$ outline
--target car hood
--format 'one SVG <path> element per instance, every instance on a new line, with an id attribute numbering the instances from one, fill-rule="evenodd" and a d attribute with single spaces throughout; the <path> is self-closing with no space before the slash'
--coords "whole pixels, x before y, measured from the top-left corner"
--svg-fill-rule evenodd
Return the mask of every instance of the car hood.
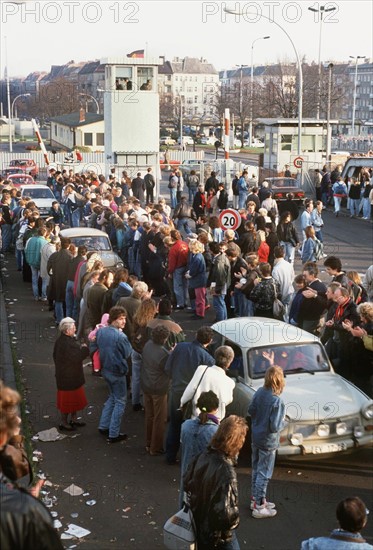
<path id="1" fill-rule="evenodd" d="M 56 199 L 48 198 L 43 198 L 45 199 L 37 198 L 35 199 L 31 198 L 32 201 L 35 202 L 36 206 L 39 208 L 51 208 L 52 206 L 52 202 Z"/>
<path id="2" fill-rule="evenodd" d="M 121 259 L 115 252 L 111 251 L 103 251 L 99 250 L 97 252 L 101 258 L 105 268 L 115 267 L 119 262 L 123 263 Z"/>
<path id="3" fill-rule="evenodd" d="M 292 420 L 305 421 L 309 421 L 322 420 L 328 418 L 343 417 L 359 413 L 362 406 L 368 402 L 366 396 L 358 389 L 353 385 L 338 375 L 331 373 L 318 373 L 314 375 L 303 373 L 302 374 L 286 375 L 286 386 L 282 396 L 287 409 L 287 413 Z"/>

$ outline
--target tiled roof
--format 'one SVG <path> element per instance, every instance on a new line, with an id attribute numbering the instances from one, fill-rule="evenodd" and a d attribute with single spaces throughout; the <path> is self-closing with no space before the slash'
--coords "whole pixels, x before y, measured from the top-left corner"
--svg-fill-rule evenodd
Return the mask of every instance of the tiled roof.
<path id="1" fill-rule="evenodd" d="M 218 74 L 216 70 L 212 64 L 199 60 L 201 59 L 195 58 L 186 57 L 178 61 L 174 61 L 170 62 L 173 73 L 194 74 Z"/>

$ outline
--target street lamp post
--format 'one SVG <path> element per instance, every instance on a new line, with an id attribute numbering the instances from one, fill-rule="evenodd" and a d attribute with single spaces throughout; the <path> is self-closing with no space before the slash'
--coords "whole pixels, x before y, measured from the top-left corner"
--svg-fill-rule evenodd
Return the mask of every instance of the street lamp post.
<path id="1" fill-rule="evenodd" d="M 316 13 L 320 13 L 320 20 L 319 41 L 318 64 L 318 80 L 317 99 L 316 118 L 318 119 L 320 118 L 321 96 L 321 56 L 322 34 L 322 29 L 323 17 L 324 13 L 329 12 L 336 10 L 336 7 L 327 8 L 324 6 L 320 6 L 320 8 L 308 7 L 309 10 Z"/>
<path id="2" fill-rule="evenodd" d="M 250 114 L 249 137 L 249 141 L 251 147 L 253 140 L 253 90 L 254 68 L 253 61 L 254 47 L 255 43 L 259 40 L 265 40 L 270 38 L 270 36 L 263 36 L 265 37 L 260 37 L 254 40 L 251 45 L 251 67 L 250 90 Z"/>
<path id="3" fill-rule="evenodd" d="M 331 104 L 332 77 L 333 67 L 333 63 L 329 63 L 328 68 L 328 85 L 327 108 L 327 122 L 326 145 L 326 163 L 330 162 L 330 155 L 331 151 L 330 147 L 331 145 L 330 126 Z"/>
<path id="4" fill-rule="evenodd" d="M 11 107 L 11 117 L 13 121 L 14 119 L 14 106 L 16 101 L 21 97 L 29 97 L 32 95 L 29 93 L 24 93 L 16 96 L 13 101 Z"/>
<path id="5" fill-rule="evenodd" d="M 260 17 L 262 17 L 278 27 L 283 31 L 289 40 L 292 46 L 297 59 L 298 75 L 298 138 L 297 151 L 299 156 L 301 153 L 301 140 L 302 124 L 303 96 L 303 75 L 301 61 L 298 52 L 292 39 L 286 30 L 277 22 L 273 19 L 266 15 L 260 14 Z M 243 12 L 237 11 L 232 9 L 224 8 L 224 12 L 235 15 L 242 15 Z M 253 15 L 257 16 L 258 14 L 249 13 L 245 10 L 245 15 Z"/>
<path id="6" fill-rule="evenodd" d="M 352 136 L 356 135 L 355 134 L 355 118 L 356 106 L 357 86 L 357 82 L 358 64 L 358 60 L 363 58 L 364 60 L 365 56 L 348 56 L 352 59 L 355 59 L 355 65 L 354 86 L 353 102 L 352 117 Z"/>
<path id="7" fill-rule="evenodd" d="M 240 64 L 242 65 L 235 65 L 240 68 L 240 79 L 239 100 L 239 115 L 241 127 L 241 142 L 243 146 L 244 135 L 243 120 L 243 68 L 247 66 L 248 65 L 244 65 Z M 235 137 L 235 135 L 233 131 L 233 140 Z M 234 120 L 234 114 L 233 116 L 233 122 Z"/>
<path id="8" fill-rule="evenodd" d="M 97 114 L 100 114 L 100 109 L 99 104 L 96 98 L 93 96 L 84 92 L 82 92 L 77 95 L 81 96 L 85 96 L 90 99 L 93 100 L 96 106 Z"/>

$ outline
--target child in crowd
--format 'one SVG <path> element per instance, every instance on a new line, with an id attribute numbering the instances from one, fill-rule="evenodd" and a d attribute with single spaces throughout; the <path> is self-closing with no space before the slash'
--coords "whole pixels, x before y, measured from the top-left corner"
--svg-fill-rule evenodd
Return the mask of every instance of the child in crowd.
<path id="1" fill-rule="evenodd" d="M 266 371 L 263 386 L 256 392 L 248 410 L 251 417 L 252 443 L 252 492 L 251 503 L 252 517 L 258 519 L 270 518 L 276 516 L 275 504 L 267 501 L 266 496 L 268 483 L 272 476 L 274 467 L 276 452 L 279 445 L 280 433 L 284 425 L 285 405 L 280 396 L 285 386 L 283 370 L 277 366 L 271 366 Z"/>
<path id="2" fill-rule="evenodd" d="M 88 335 L 88 341 L 93 343 L 96 339 L 96 335 L 99 329 L 103 327 L 108 327 L 108 321 L 109 315 L 110 314 L 106 313 L 102 315 L 101 322 L 95 326 L 95 327 Z M 100 375 L 101 369 L 101 365 L 100 361 L 99 350 L 96 350 L 92 356 L 92 373 L 95 375 Z"/>

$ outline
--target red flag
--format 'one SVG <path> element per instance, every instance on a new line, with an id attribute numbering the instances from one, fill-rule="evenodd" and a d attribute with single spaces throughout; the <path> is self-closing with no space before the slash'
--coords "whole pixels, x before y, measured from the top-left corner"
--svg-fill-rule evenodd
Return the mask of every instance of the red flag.
<path id="1" fill-rule="evenodd" d="M 132 52 L 128 54 L 127 53 L 127 57 L 132 58 L 144 58 L 144 50 L 136 50 Z"/>

